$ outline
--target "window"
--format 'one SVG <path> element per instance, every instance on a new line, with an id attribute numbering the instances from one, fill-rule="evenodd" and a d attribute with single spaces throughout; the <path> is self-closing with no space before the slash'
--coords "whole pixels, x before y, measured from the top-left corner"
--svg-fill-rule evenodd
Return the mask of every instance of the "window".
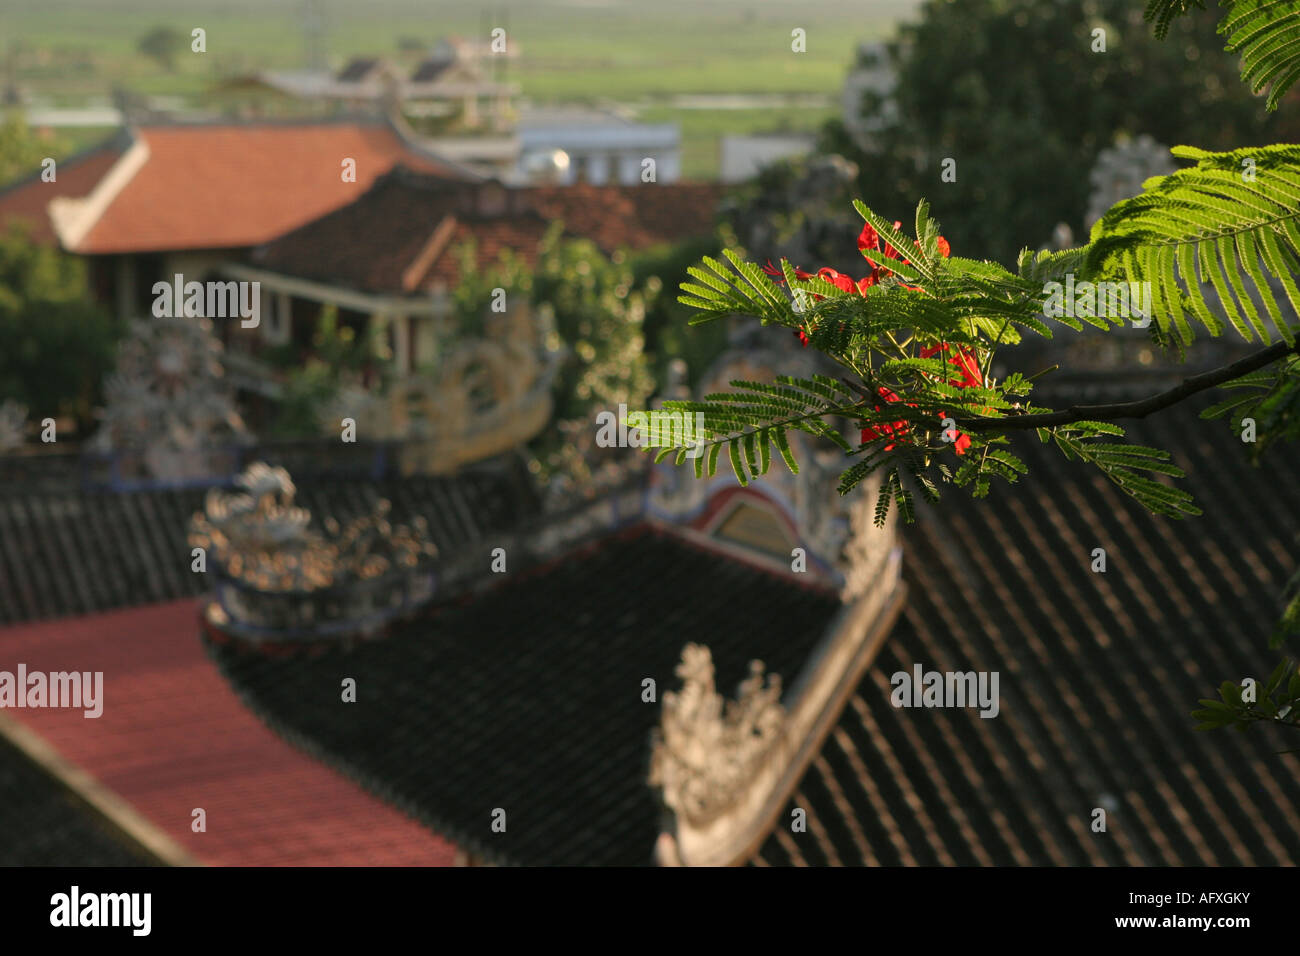
<path id="1" fill-rule="evenodd" d="M 783 560 L 788 560 L 792 548 L 797 545 L 776 513 L 769 508 L 751 501 L 740 501 L 717 525 L 713 536 Z"/>

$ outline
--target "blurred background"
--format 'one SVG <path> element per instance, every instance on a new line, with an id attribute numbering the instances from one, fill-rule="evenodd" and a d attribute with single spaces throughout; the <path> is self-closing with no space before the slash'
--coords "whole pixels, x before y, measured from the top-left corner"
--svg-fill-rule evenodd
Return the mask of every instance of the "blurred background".
<path id="1" fill-rule="evenodd" d="M 1296 138 L 1296 91 L 1272 114 L 1241 83 L 1208 11 L 1192 13 L 1156 42 L 1136 0 L 677 0 L 88 2 L 8 0 L 0 27 L 0 670 L 103 672 L 105 716 L 48 708 L 0 712 L 0 864 L 325 864 L 1021 864 L 1286 863 L 1300 848 L 1292 769 L 1260 738 L 1224 741 L 1193 734 L 1184 712 L 1222 677 L 1255 671 L 1294 560 L 1297 507 L 1266 524 L 1229 502 L 1196 524 L 1156 520 L 1091 475 L 1044 455 L 1032 460 L 1037 484 L 922 518 L 917 530 L 873 529 L 860 502 L 835 495 L 838 454 L 800 445 L 804 471 L 743 490 L 726 474 L 696 484 L 637 449 L 601 441 L 600 416 L 709 392 L 735 379 L 824 370 L 790 334 L 737 320 L 692 328 L 675 292 L 692 264 L 729 246 L 750 258 L 858 272 L 856 199 L 907 222 L 924 196 L 956 254 L 1013 263 L 1018 250 L 1074 246 L 1107 208 L 1173 168 L 1170 145 L 1229 149 Z M 1240 354 L 1233 342 L 1199 342 L 1179 365 L 1133 329 L 1028 346 L 1012 360 L 1025 372 L 1060 363 L 1043 396 L 1138 396 Z M 1229 486 L 1278 495 L 1294 459 L 1260 470 L 1190 410 L 1146 437 L 1173 450 L 1206 498 Z M 917 663 L 1003 673 L 1000 718 L 890 708 L 889 674 Z M 1110 548 L 1112 572 L 1089 573 L 1092 546 Z M 1093 826 L 1098 807 L 1121 822 L 1113 840 Z"/>

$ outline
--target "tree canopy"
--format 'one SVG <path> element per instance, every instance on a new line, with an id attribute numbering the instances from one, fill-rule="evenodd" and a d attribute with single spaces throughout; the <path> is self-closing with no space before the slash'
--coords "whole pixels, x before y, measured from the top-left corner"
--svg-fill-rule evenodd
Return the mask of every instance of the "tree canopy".
<path id="1" fill-rule="evenodd" d="M 1089 173 L 1100 151 L 1120 137 L 1148 134 L 1163 144 L 1192 143 L 1213 151 L 1296 139 L 1300 126 L 1290 111 L 1269 112 L 1238 79 L 1237 58 L 1222 53 L 1223 41 L 1216 33 L 1217 11 L 1194 8 L 1165 23 L 1167 35 L 1161 40 L 1143 20 L 1141 5 L 1129 0 L 954 0 L 923 4 L 918 21 L 904 26 L 886 54 L 897 81 L 891 98 L 867 94 L 862 113 L 874 130 L 859 144 L 836 122 L 823 135 L 823 149 L 847 156 L 860 166 L 855 195 L 894 218 L 908 211 L 896 208 L 898 197 L 927 195 L 950 240 L 957 246 L 1008 262 L 1021 246 L 1046 244 L 1058 222 L 1081 230 L 1088 200 Z M 942 162 L 954 158 L 956 181 L 941 181 Z"/>

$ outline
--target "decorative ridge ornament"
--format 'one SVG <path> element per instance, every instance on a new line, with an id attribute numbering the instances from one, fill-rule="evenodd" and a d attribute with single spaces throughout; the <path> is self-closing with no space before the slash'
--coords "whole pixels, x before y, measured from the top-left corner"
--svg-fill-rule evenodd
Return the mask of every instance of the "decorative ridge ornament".
<path id="1" fill-rule="evenodd" d="M 651 785 L 661 789 L 665 804 L 684 820 L 695 826 L 705 825 L 729 809 L 750 784 L 759 765 L 769 758 L 781 738 L 786 715 L 780 701 L 782 691 L 780 675 L 769 674 L 765 684 L 763 663 L 751 661 L 749 677 L 740 683 L 736 700 L 727 701 L 716 691 L 714 662 L 706 645 L 686 644 L 676 672 L 683 682 L 681 691 L 664 693 L 660 726 L 652 735 Z"/>
<path id="2" fill-rule="evenodd" d="M 105 407 L 102 425 L 92 440 L 92 448 L 103 453 L 125 453 L 142 458 L 132 462 L 132 470 L 142 470 L 155 478 L 179 480 L 230 473 L 221 459 L 232 444 L 244 444 L 252 440 L 236 408 L 233 388 L 224 376 L 221 345 L 208 318 L 157 318 L 133 321 L 129 335 L 119 347 L 115 372 L 105 380 Z"/>
<path id="3" fill-rule="evenodd" d="M 326 434 L 337 434 L 341 419 L 354 418 L 360 432 L 374 439 L 401 442 L 400 465 L 403 474 L 442 474 L 454 472 L 459 466 L 499 454 L 530 440 L 545 427 L 553 407 L 552 384 L 560 364 L 559 351 L 544 344 L 527 306 L 515 306 L 505 313 L 487 315 L 482 338 L 456 343 L 440 357 L 436 370 L 415 372 L 393 383 L 385 395 L 358 388 L 345 389 L 322 408 L 318 423 Z"/>
<path id="4" fill-rule="evenodd" d="M 11 398 L 0 403 L 0 453 L 20 447 L 24 443 L 25 438 L 28 410 L 26 406 Z"/>
<path id="5" fill-rule="evenodd" d="M 195 513 L 188 542 L 215 565 L 218 601 L 227 619 L 266 638 L 364 632 L 428 600 L 433 594 L 432 560 L 438 554 L 423 517 L 414 518 L 409 527 L 389 523 L 390 502 L 380 498 L 368 514 L 341 524 L 333 518 L 325 520 L 322 531 L 311 527 L 311 512 L 294 504 L 296 489 L 286 469 L 259 462 L 250 466 L 236 481 L 244 492 L 234 494 L 213 489 L 208 492 L 203 513 Z"/>
<path id="6" fill-rule="evenodd" d="M 735 701 L 727 702 L 715 691 L 713 662 L 707 648 L 688 644 L 677 672 L 684 682 L 680 693 L 664 693 L 659 728 L 651 734 L 650 785 L 659 788 L 668 816 L 654 850 L 660 866 L 730 866 L 750 861 L 778 823 L 778 819 L 891 631 L 905 602 L 906 587 L 901 580 L 902 548 L 895 547 L 873 574 L 873 585 L 834 616 L 796 674 L 783 701 L 781 681 L 773 675 L 765 686 L 762 665 L 754 661 Z"/>

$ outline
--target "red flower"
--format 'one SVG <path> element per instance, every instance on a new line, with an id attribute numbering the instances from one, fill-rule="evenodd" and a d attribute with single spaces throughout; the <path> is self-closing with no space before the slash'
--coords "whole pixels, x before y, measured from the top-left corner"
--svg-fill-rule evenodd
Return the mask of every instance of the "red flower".
<path id="1" fill-rule="evenodd" d="M 825 281 L 830 283 L 842 291 L 847 292 L 854 292 L 854 281 L 850 276 L 838 273 L 835 269 L 824 267 L 818 270 L 817 276 Z"/>
<path id="2" fill-rule="evenodd" d="M 763 268 L 764 272 L 770 276 L 777 278 L 778 284 L 784 283 L 784 274 L 781 268 L 774 266 L 770 259 Z M 794 271 L 796 278 L 800 280 L 807 280 L 815 277 L 813 273 L 809 273 L 801 269 L 796 267 Z"/>
<path id="3" fill-rule="evenodd" d="M 977 356 L 971 351 L 958 347 L 955 356 L 948 360 L 948 364 L 954 365 L 961 373 L 961 378 L 948 380 L 948 384 L 961 388 L 983 386 L 983 378 L 978 365 Z M 947 343 L 940 343 L 939 345 L 923 348 L 920 353 L 922 358 L 929 358 L 941 352 L 952 352 L 952 347 Z M 972 442 L 968 435 L 958 432 L 954 445 L 955 454 L 963 455 Z M 947 418 L 946 412 L 940 412 L 940 418 Z"/>
<path id="4" fill-rule="evenodd" d="M 868 250 L 878 250 L 879 246 L 879 237 L 876 231 L 869 222 L 864 224 L 863 228 L 858 239 L 858 246 L 859 250 L 864 252 Z"/>
<path id="5" fill-rule="evenodd" d="M 861 430 L 861 443 L 864 444 L 882 438 L 892 439 L 885 447 L 884 451 L 892 451 L 895 446 L 896 440 L 905 437 L 910 431 L 910 425 L 907 420 L 899 420 L 891 423 L 875 423 L 866 427 Z M 901 400 L 898 395 L 886 387 L 880 386 L 877 392 L 888 402 L 896 402 Z M 877 412 L 881 411 L 880 406 L 874 406 Z M 910 407 L 915 407 L 914 403 L 905 403 Z"/>
<path id="6" fill-rule="evenodd" d="M 858 239 L 858 247 L 860 251 L 879 250 L 880 244 L 880 236 L 870 223 L 865 223 Z M 944 237 L 940 236 L 937 240 L 937 246 L 941 255 L 946 258 L 950 256 L 950 245 Z M 899 258 L 899 253 L 892 245 L 885 243 L 884 254 L 887 258 Z M 901 229 L 901 221 L 895 221 L 894 226 L 895 230 Z M 919 239 L 915 243 L 920 247 Z M 906 265 L 908 260 L 904 259 L 902 260 Z"/>
<path id="7" fill-rule="evenodd" d="M 857 280 L 830 267 L 823 267 L 814 274 L 798 268 L 793 269 L 796 278 L 802 281 L 819 278 L 844 292 L 866 295 L 867 290 L 884 279 L 893 276 L 893 271 L 877 266 L 867 275 Z M 858 249 L 863 252 L 879 250 L 881 241 L 878 233 L 870 223 L 865 223 L 858 239 Z M 779 284 L 784 282 L 784 272 L 769 259 L 762 269 L 766 274 L 775 278 Z M 808 330 L 800 328 L 794 333 L 805 348 L 811 343 Z M 950 253 L 947 241 L 940 236 L 938 241 L 940 250 L 945 257 Z M 891 245 L 885 244 L 885 257 L 899 258 L 897 251 Z M 820 300 L 825 297 L 813 293 L 813 299 Z M 893 228 L 899 229 L 902 222 L 896 221 Z M 924 357 L 934 354 L 933 350 L 927 353 L 923 352 Z M 977 370 L 972 356 L 970 365 Z M 965 384 L 981 384 L 977 381 Z M 903 258 L 905 264 L 909 261 Z"/>
<path id="8" fill-rule="evenodd" d="M 957 355 L 949 359 L 948 363 L 958 368 L 962 375 L 960 379 L 950 379 L 948 383 L 955 387 L 978 387 L 983 385 L 983 378 L 979 368 L 977 357 L 974 353 L 962 348 L 957 348 Z M 953 351 L 948 343 L 940 343 L 939 345 L 923 348 L 920 353 L 922 358 L 929 358 L 942 351 L 947 352 Z"/>
<path id="9" fill-rule="evenodd" d="M 899 258 L 898 252 L 893 246 L 886 242 L 884 250 L 884 255 L 888 258 Z M 901 227 L 901 221 L 895 221 L 893 227 L 895 231 L 899 230 Z"/>
<path id="10" fill-rule="evenodd" d="M 850 293 L 856 291 L 860 294 L 865 295 L 867 289 L 876 283 L 876 276 L 874 272 L 863 278 L 855 281 L 850 275 L 838 273 L 835 269 L 824 267 L 818 271 L 817 276 L 830 283 L 842 291 Z"/>

